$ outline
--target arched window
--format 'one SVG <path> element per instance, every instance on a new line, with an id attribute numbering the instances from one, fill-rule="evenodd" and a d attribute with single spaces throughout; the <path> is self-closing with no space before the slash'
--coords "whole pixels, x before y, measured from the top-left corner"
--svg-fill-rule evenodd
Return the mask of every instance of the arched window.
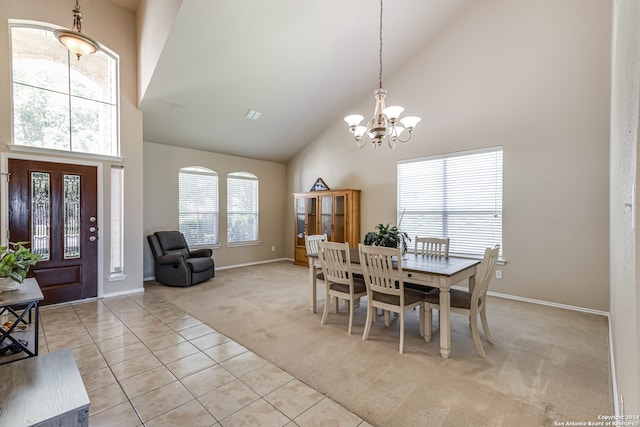
<path id="1" fill-rule="evenodd" d="M 258 179 L 255 175 L 245 172 L 234 172 L 227 175 L 227 242 L 231 243 L 254 242 L 258 240 Z"/>
<path id="2" fill-rule="evenodd" d="M 95 54 L 84 56 L 79 60 L 52 35 L 55 28 L 44 25 L 10 21 L 11 40 L 13 123 L 13 144 L 17 145 L 111 156 L 119 156 L 118 57 L 103 47 Z"/>
<path id="3" fill-rule="evenodd" d="M 218 174 L 214 171 L 203 167 L 194 166 L 179 169 L 179 228 L 189 245 L 218 245 L 218 234 Z"/>

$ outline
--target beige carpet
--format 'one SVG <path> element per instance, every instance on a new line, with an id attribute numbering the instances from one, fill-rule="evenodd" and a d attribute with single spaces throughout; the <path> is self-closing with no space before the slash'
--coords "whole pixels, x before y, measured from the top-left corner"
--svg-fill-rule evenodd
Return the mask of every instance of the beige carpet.
<path id="1" fill-rule="evenodd" d="M 405 354 L 398 354 L 398 319 L 387 329 L 381 320 L 374 324 L 368 342 L 361 339 L 366 311 L 365 301 L 355 312 L 353 335 L 347 336 L 347 317 L 343 310 L 337 315 L 332 309 L 326 325 L 320 326 L 321 312 L 324 302 L 324 285 L 319 281 L 319 313 L 312 314 L 309 309 L 308 270 L 285 262 L 216 271 L 216 279 L 188 288 L 171 288 L 152 282 L 145 282 L 146 291 L 163 297 L 220 332 L 228 336 L 344 406 L 375 426 L 553 426 L 555 422 L 580 421 L 597 421 L 597 416 L 613 414 L 606 317 L 598 316 L 497 298 L 489 298 L 487 311 L 496 344 L 484 343 L 487 359 L 478 358 L 466 317 L 452 313 L 452 357 L 446 361 L 439 356 L 439 337 L 435 315 L 433 339 L 428 344 L 418 335 L 418 311 L 410 312 L 405 335 Z"/>

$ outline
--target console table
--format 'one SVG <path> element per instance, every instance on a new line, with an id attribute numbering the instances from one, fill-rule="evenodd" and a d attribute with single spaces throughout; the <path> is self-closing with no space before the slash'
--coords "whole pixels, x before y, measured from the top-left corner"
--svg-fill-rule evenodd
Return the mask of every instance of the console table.
<path id="1" fill-rule="evenodd" d="M 59 351 L 21 360 L 0 367 L 0 425 L 15 427 L 31 426 L 48 427 L 67 427 L 88 426 L 88 414 L 90 401 L 70 348 Z"/>
<path id="2" fill-rule="evenodd" d="M 0 327 L 0 346 L 7 340 L 19 347 L 21 351 L 15 354 L 8 352 L 0 356 L 0 364 L 2 364 L 38 355 L 39 303 L 44 298 L 41 290 L 35 278 L 28 278 L 22 283 L 18 289 L 2 292 L 0 303 L 0 316 L 5 317 L 10 317 L 13 323 L 7 331 Z M 26 346 L 21 343 L 18 339 L 23 339 L 28 342 Z M 35 321 L 32 323 L 32 310 L 35 311 Z M 25 331 L 21 330 L 22 326 L 26 326 Z"/>

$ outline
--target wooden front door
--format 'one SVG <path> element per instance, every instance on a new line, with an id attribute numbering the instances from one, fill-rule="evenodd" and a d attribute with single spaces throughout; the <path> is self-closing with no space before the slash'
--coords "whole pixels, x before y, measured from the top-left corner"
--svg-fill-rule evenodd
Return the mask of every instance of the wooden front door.
<path id="1" fill-rule="evenodd" d="M 43 292 L 44 298 L 43 304 L 54 304 L 97 296 L 97 254 L 98 250 L 97 195 L 97 167 L 14 159 L 9 159 L 9 242 L 29 241 L 31 250 L 42 255 L 42 259 L 31 269 Z"/>

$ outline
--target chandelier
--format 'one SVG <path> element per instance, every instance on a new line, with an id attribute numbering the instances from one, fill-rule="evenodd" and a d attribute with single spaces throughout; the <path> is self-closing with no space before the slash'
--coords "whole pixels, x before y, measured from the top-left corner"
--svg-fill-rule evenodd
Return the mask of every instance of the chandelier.
<path id="1" fill-rule="evenodd" d="M 379 48 L 379 86 L 374 92 L 376 102 L 373 116 L 366 126 L 359 125 L 364 118 L 364 116 L 357 114 L 346 116 L 344 119 L 348 125 L 358 147 L 362 149 L 369 141 L 373 143 L 375 148 L 381 145 L 385 140 L 390 148 L 395 148 L 396 141 L 405 142 L 410 140 L 414 128 L 421 119 L 415 116 L 409 116 L 402 118 L 399 125 L 397 120 L 405 108 L 398 106 L 385 107 L 385 99 L 387 92 L 382 85 L 382 23 L 383 7 L 382 0 L 380 0 Z"/>
<path id="2" fill-rule="evenodd" d="M 91 38 L 81 33 L 82 19 L 82 14 L 80 10 L 79 0 L 76 0 L 75 7 L 73 10 L 73 26 L 72 30 L 62 29 L 54 30 L 54 34 L 57 39 L 73 53 L 77 56 L 78 60 L 84 55 L 92 54 L 99 50 L 99 44 Z"/>

